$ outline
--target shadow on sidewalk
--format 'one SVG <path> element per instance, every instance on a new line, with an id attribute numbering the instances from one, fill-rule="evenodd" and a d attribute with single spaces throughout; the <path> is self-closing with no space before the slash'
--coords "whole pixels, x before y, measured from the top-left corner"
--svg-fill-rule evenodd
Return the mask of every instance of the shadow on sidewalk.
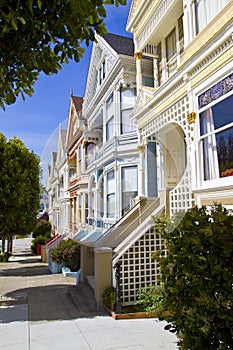
<path id="1" fill-rule="evenodd" d="M 39 321 L 47 321 L 68 320 L 80 318 L 93 318 L 99 315 L 110 317 L 102 311 L 97 311 L 95 306 L 89 301 L 86 293 L 81 291 L 74 285 L 58 284 L 52 285 L 19 289 L 6 294 L 5 297 L 9 298 L 9 302 L 6 301 L 3 315 L 0 318 L 0 323 L 8 323 L 18 321 L 26 321 L 24 312 L 21 320 L 17 311 L 20 306 L 23 307 L 28 303 L 28 321 L 38 322 Z M 9 312 L 11 316 L 9 319 Z M 5 313 L 6 317 L 3 317 Z"/>
<path id="2" fill-rule="evenodd" d="M 48 267 L 42 266 L 25 266 L 21 267 L 13 268 L 12 267 L 8 269 L 5 268 L 5 269 L 1 271 L 0 276 L 32 276 L 47 275 L 51 275 L 51 273 Z"/>

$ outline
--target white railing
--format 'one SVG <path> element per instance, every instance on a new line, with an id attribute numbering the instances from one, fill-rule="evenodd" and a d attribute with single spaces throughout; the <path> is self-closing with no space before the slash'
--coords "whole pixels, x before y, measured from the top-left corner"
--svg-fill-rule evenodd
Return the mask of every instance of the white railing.
<path id="1" fill-rule="evenodd" d="M 143 31 L 139 34 L 138 38 L 138 48 L 139 50 L 144 47 L 146 42 L 151 34 L 153 33 L 155 29 L 166 14 L 168 10 L 177 0 L 164 0 L 160 1 L 157 7 L 149 21 L 145 24 Z"/>

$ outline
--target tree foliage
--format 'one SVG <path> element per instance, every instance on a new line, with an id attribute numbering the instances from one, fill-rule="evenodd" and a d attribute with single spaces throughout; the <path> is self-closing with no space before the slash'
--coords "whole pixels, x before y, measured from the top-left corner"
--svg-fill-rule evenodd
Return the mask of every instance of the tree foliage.
<path id="1" fill-rule="evenodd" d="M 220 205 L 216 205 L 210 211 L 204 206 L 200 208 L 196 207 L 189 210 L 175 227 L 166 226 L 161 220 L 157 222 L 158 232 L 163 234 L 167 244 L 168 256 L 160 258 L 160 263 L 164 288 L 164 308 L 170 311 L 172 315 L 168 320 L 169 324 L 166 328 L 176 333 L 180 339 L 179 345 L 182 350 L 198 350 L 203 349 L 208 350 L 233 349 L 233 312 L 232 308 L 233 264 L 233 217 Z"/>
<path id="2" fill-rule="evenodd" d="M 15 137 L 7 141 L 4 135 L 0 133 L 0 206 L 0 236 L 3 241 L 8 237 L 8 242 L 11 242 L 11 237 L 19 233 L 28 234 L 33 230 L 36 224 L 37 220 L 36 216 L 39 208 L 39 194 L 40 190 L 39 183 L 39 176 L 40 172 L 39 163 L 39 157 L 32 152 L 28 150 L 22 141 Z M 11 250 L 10 246 L 7 250 Z"/>
<path id="3" fill-rule="evenodd" d="M 111 4 L 126 4 L 125 0 L 41 0 L 0 0 L 0 38 L 1 42 L 0 49 L 0 106 L 4 108 L 5 104 L 10 104 L 14 103 L 19 94 L 25 100 L 25 94 L 30 96 L 34 93 L 33 86 L 40 72 L 50 75 L 58 72 L 62 67 L 62 65 L 72 59 L 79 61 L 82 56 L 84 51 L 81 43 L 89 44 L 89 42 L 94 40 L 94 32 L 101 34 L 106 32 L 104 21 L 106 14 L 106 10 L 104 5 Z"/>

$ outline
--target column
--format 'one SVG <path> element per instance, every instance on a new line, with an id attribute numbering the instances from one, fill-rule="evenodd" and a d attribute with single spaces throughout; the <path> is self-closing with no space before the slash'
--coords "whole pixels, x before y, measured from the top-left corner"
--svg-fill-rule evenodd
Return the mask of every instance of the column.
<path id="1" fill-rule="evenodd" d="M 145 145 L 139 145 L 137 148 L 139 152 L 139 159 L 138 176 L 138 196 L 139 198 L 145 195 L 145 190 L 144 186 L 145 180 L 145 172 L 144 174 L 145 160 L 144 156 L 145 148 L 146 148 Z"/>
<path id="2" fill-rule="evenodd" d="M 82 151 L 81 158 L 82 156 L 81 163 L 81 174 L 83 174 L 85 172 L 86 168 L 86 141 L 83 140 L 82 144 L 81 148 L 82 146 Z"/>
<path id="3" fill-rule="evenodd" d="M 93 207 L 92 198 L 92 191 L 89 191 L 88 194 L 88 224 L 91 225 L 93 224 L 92 219 L 93 215 L 92 214 L 92 205 Z"/>
<path id="4" fill-rule="evenodd" d="M 80 275 L 81 282 L 87 283 L 87 277 L 89 276 L 93 276 L 94 274 L 94 254 L 92 248 L 89 247 L 84 245 L 81 245 L 80 257 L 80 261 L 81 277 Z"/>
<path id="5" fill-rule="evenodd" d="M 142 79 L 141 64 L 142 54 L 143 56 L 142 52 L 135 52 L 134 57 L 136 60 L 136 75 L 137 91 L 137 95 L 138 95 L 140 90 L 142 86 Z"/>
<path id="6" fill-rule="evenodd" d="M 147 196 L 150 197 L 157 197 L 158 195 L 158 187 L 157 172 L 157 168 L 156 141 L 148 141 L 146 154 L 147 174 L 147 182 L 146 180 L 147 186 Z"/>
<path id="7" fill-rule="evenodd" d="M 161 42 L 161 48 L 162 64 L 162 72 L 161 81 L 162 79 L 161 83 L 164 83 L 167 79 L 168 74 L 167 71 L 167 66 L 166 49 L 166 43 L 165 39 L 162 39 Z"/>
<path id="8" fill-rule="evenodd" d="M 94 276 L 95 292 L 95 296 L 97 304 L 97 309 L 101 309 L 103 306 L 103 302 L 102 295 L 105 289 L 112 286 L 112 249 L 109 247 L 103 247 L 99 248 L 95 248 L 94 251 Z"/>
<path id="9" fill-rule="evenodd" d="M 96 191 L 96 200 L 97 204 L 96 209 L 97 207 L 96 214 L 96 226 L 99 228 L 103 226 L 102 220 L 102 216 L 101 214 L 103 210 L 102 209 L 102 205 L 104 204 L 100 202 L 102 202 L 101 195 L 102 192 L 101 189 L 98 188 Z"/>
<path id="10" fill-rule="evenodd" d="M 153 59 L 153 69 L 154 83 L 154 87 L 157 88 L 159 87 L 158 70 L 158 56 L 155 56 Z"/>
<path id="11" fill-rule="evenodd" d="M 69 227 L 72 232 L 72 228 L 73 216 L 73 200 L 71 197 L 70 202 L 70 220 Z"/>

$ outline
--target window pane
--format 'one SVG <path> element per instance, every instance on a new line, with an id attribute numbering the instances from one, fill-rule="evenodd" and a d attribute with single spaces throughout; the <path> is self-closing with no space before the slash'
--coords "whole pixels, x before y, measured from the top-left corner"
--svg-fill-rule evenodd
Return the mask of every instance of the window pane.
<path id="1" fill-rule="evenodd" d="M 200 134 L 203 135 L 207 133 L 208 132 L 215 130 L 232 122 L 233 122 L 233 107 L 232 109 L 233 101 L 233 95 L 229 97 L 218 103 L 200 114 Z"/>
<path id="2" fill-rule="evenodd" d="M 122 170 L 122 191 L 137 191 L 137 167 L 135 166 L 130 166 L 128 167 L 123 167 Z"/>
<path id="3" fill-rule="evenodd" d="M 121 114 L 121 133 L 123 134 L 131 132 L 136 131 L 136 125 L 135 123 L 129 116 L 132 111 L 132 109 L 127 109 L 129 110 L 123 110 Z"/>
<path id="4" fill-rule="evenodd" d="M 111 193 L 113 194 L 108 194 L 107 197 L 107 217 L 110 218 L 114 218 L 115 214 L 115 193 Z"/>
<path id="5" fill-rule="evenodd" d="M 137 168 L 136 166 L 133 166 L 129 167 L 123 167 L 122 170 L 122 215 L 124 215 L 134 204 L 134 199 L 137 195 L 138 194 L 137 187 L 138 180 L 137 179 Z"/>
<path id="6" fill-rule="evenodd" d="M 137 195 L 137 192 L 123 192 L 122 197 L 122 215 L 123 215 L 133 207 L 134 203 L 134 199 Z"/>
<path id="7" fill-rule="evenodd" d="M 174 28 L 171 33 L 167 36 L 166 41 L 166 52 L 167 60 L 169 61 L 176 53 L 176 35 L 175 28 Z"/>
<path id="8" fill-rule="evenodd" d="M 233 127 L 223 131 L 219 133 L 211 135 L 207 137 L 202 140 L 203 154 L 204 179 L 205 180 L 209 180 L 216 179 L 220 177 L 224 177 L 233 176 Z"/>
<path id="9" fill-rule="evenodd" d="M 114 117 L 113 117 L 107 122 L 106 127 L 106 139 L 107 141 L 111 139 L 114 135 Z"/>
<path id="10" fill-rule="evenodd" d="M 217 146 L 218 157 L 219 163 L 220 177 L 224 177 L 233 176 L 233 128 L 230 128 L 220 133 L 216 134 Z"/>
<path id="11" fill-rule="evenodd" d="M 108 172 L 107 175 L 107 192 L 108 194 L 111 193 L 115 192 L 115 174 L 114 170 L 112 170 Z"/>
<path id="12" fill-rule="evenodd" d="M 200 114 L 200 132 L 201 136 L 208 134 L 208 136 L 204 137 L 201 141 L 203 157 L 204 180 L 210 180 L 233 175 L 233 127 L 231 126 L 233 121 L 233 112 L 232 107 L 233 99 L 233 95 L 207 109 Z M 229 124 L 229 127 L 222 131 L 217 131 L 223 127 L 227 127 Z"/>

